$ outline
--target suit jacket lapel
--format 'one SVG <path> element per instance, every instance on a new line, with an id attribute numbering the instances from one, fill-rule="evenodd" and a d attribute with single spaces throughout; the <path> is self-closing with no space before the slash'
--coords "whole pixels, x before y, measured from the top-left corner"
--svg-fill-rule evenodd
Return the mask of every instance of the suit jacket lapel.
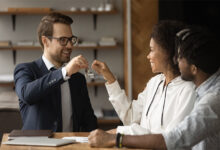
<path id="1" fill-rule="evenodd" d="M 57 130 L 55 131 L 62 131 L 62 117 L 61 100 L 61 90 L 59 85 L 58 87 L 57 87 L 53 89 L 52 89 L 53 91 L 53 95 L 52 93 L 50 98 L 53 106 L 54 110 L 57 120 L 56 118 L 57 126 Z M 39 58 L 39 59 L 35 61 L 35 62 L 39 69 L 40 77 L 42 77 L 44 75 L 49 73 L 50 72 L 47 68 L 42 58 Z"/>
<path id="2" fill-rule="evenodd" d="M 42 58 L 39 58 L 39 59 L 35 61 L 35 62 L 39 69 L 39 73 L 40 71 L 42 76 L 48 73 L 49 71 L 46 66 L 45 63 L 44 63 Z"/>

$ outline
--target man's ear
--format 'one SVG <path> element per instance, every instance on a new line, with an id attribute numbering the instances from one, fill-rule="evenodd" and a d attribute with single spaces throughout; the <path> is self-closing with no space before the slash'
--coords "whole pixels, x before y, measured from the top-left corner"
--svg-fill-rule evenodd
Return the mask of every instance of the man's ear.
<path id="1" fill-rule="evenodd" d="M 193 63 L 191 66 L 191 73 L 194 75 L 196 75 L 198 71 L 198 69 Z"/>
<path id="2" fill-rule="evenodd" d="M 42 36 L 41 39 L 44 46 L 44 47 L 48 47 L 49 45 L 49 40 L 46 36 Z"/>

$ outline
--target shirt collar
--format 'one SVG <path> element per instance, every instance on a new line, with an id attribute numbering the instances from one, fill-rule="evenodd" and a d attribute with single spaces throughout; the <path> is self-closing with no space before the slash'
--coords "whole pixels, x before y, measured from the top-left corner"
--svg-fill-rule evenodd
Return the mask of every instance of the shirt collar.
<path id="1" fill-rule="evenodd" d="M 48 70 L 49 70 L 53 67 L 55 66 L 43 55 L 42 57 L 43 61 L 45 64 Z"/>
<path id="2" fill-rule="evenodd" d="M 181 83 L 186 81 L 183 81 L 180 75 L 171 80 L 169 86 L 173 86 L 174 84 L 174 86 L 179 84 L 183 84 Z M 166 79 L 164 74 L 162 74 L 161 79 L 162 80 L 165 82 L 165 78 Z"/>
<path id="3" fill-rule="evenodd" d="M 207 93 L 210 89 L 210 87 L 211 87 L 216 84 L 216 81 L 217 83 L 219 79 L 218 78 L 220 74 L 220 69 L 219 67 L 218 71 L 211 76 L 199 86 L 196 90 L 197 96 L 200 97 L 201 97 Z"/>

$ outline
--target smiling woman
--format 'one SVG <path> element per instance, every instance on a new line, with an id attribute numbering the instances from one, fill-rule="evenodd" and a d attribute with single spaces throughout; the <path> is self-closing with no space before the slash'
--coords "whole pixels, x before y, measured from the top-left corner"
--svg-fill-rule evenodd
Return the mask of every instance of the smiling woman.
<path id="1" fill-rule="evenodd" d="M 168 56 L 161 46 L 155 42 L 156 41 L 152 38 L 150 41 L 150 51 L 147 57 L 149 59 L 151 66 L 153 74 L 154 73 L 158 73 L 165 72 L 167 69 L 168 71 L 169 64 L 167 63 L 168 61 Z"/>
<path id="2" fill-rule="evenodd" d="M 140 93 L 137 100 L 130 101 L 125 94 L 124 90 L 121 89 L 118 82 L 115 78 L 106 64 L 102 62 L 97 60 L 93 62 L 92 67 L 96 72 L 102 74 L 107 81 L 106 87 L 109 95 L 109 99 L 119 116 L 125 126 L 119 126 L 116 131 L 117 133 L 134 135 L 138 135 L 150 133 L 160 133 L 165 132 L 175 127 L 179 122 L 183 120 L 185 116 L 189 114 L 193 107 L 195 101 L 194 84 L 191 82 L 187 82 L 182 80 L 179 73 L 178 66 L 173 60 L 175 56 L 175 39 L 176 33 L 186 26 L 180 22 L 172 21 L 162 21 L 154 26 L 151 36 L 150 45 L 151 51 L 147 57 L 151 63 L 152 73 L 160 73 L 148 81 L 146 88 Z"/>

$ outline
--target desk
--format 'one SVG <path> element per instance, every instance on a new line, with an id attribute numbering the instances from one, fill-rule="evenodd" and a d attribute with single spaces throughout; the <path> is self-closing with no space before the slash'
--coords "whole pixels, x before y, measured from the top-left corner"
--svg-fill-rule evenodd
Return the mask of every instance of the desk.
<path id="1" fill-rule="evenodd" d="M 117 148 L 91 148 L 88 143 L 74 143 L 76 144 L 71 144 L 58 147 L 51 147 L 33 146 L 17 146 L 7 145 L 1 144 L 0 150 L 120 150 Z M 62 133 L 56 133 L 54 134 L 54 138 L 60 138 L 70 136 L 88 136 L 89 133 L 83 132 L 64 132 Z M 8 137 L 8 134 L 4 134 L 3 137 L 2 142 L 7 141 Z M 126 148 L 122 148 L 124 149 L 119 149 L 122 150 L 130 150 Z M 129 149 L 132 150 L 139 150 L 137 149 Z"/>

